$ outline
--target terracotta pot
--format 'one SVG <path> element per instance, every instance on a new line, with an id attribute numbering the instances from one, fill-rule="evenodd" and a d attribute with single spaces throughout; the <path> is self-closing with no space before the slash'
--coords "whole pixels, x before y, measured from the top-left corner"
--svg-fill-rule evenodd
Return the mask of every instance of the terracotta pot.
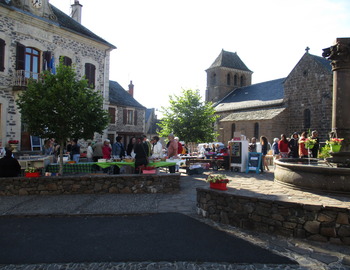
<path id="1" fill-rule="evenodd" d="M 25 173 L 25 177 L 31 178 L 34 177 L 40 177 L 40 172 L 34 172 L 32 173 Z"/>

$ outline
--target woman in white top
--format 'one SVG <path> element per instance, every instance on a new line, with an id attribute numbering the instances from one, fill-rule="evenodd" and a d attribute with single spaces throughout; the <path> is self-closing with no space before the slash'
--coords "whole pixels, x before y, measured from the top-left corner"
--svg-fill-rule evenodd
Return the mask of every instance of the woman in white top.
<path id="1" fill-rule="evenodd" d="M 163 147 L 161 143 L 159 142 L 159 138 L 158 136 L 154 136 L 153 139 L 152 154 L 152 158 L 162 158 L 163 156 Z"/>

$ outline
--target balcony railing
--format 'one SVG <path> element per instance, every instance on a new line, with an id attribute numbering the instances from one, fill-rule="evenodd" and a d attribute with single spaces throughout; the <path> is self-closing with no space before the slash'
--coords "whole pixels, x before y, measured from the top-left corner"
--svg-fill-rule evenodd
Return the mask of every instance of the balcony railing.
<path id="1" fill-rule="evenodd" d="M 18 89 L 19 88 L 21 89 L 26 88 L 29 80 L 29 78 L 31 78 L 35 80 L 37 80 L 40 78 L 40 74 L 38 73 L 22 70 L 17 70 L 13 79 L 13 87 Z"/>

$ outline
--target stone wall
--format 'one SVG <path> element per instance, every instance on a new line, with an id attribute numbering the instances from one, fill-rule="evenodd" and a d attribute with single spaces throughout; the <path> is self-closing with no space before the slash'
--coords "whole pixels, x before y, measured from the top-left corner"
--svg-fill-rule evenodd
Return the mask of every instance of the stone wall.
<path id="1" fill-rule="evenodd" d="M 70 176 L 43 177 L 33 178 L 20 177 L 12 178 L 0 178 L 0 196 L 23 195 L 46 195 L 69 194 L 95 194 L 118 193 L 128 194 L 137 193 L 174 193 L 179 191 L 180 187 L 180 174 L 157 174 L 153 175 L 100 175 Z"/>
<path id="2" fill-rule="evenodd" d="M 321 205 L 308 205 L 272 200 L 265 200 L 252 197 L 240 196 L 207 188 L 197 188 L 197 202 L 198 212 L 204 216 L 218 222 L 228 224 L 246 229 L 260 231 L 260 232 L 283 235 L 289 237 L 306 238 L 311 240 L 341 244 L 350 245 L 350 209 L 333 207 L 325 207 Z"/>

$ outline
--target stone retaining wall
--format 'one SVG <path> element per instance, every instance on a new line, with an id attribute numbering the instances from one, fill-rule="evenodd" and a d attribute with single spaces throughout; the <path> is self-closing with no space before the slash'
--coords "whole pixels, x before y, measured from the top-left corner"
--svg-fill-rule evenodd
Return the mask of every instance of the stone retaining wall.
<path id="1" fill-rule="evenodd" d="M 64 176 L 29 178 L 24 177 L 8 178 L 0 178 L 0 196 L 23 195 L 38 195 L 61 194 L 94 194 L 117 193 L 171 193 L 178 192 L 180 188 L 180 174 L 166 174 L 144 175 L 137 175 L 104 175 Z"/>
<path id="2" fill-rule="evenodd" d="M 207 188 L 197 188 L 197 205 L 199 214 L 218 222 L 228 224 L 246 229 L 260 231 L 260 232 L 278 234 L 289 237 L 306 238 L 312 240 L 341 244 L 350 245 L 350 209 L 344 208 L 330 207 L 319 205 L 310 205 L 279 201 L 254 198 L 254 197 L 241 196 Z"/>

